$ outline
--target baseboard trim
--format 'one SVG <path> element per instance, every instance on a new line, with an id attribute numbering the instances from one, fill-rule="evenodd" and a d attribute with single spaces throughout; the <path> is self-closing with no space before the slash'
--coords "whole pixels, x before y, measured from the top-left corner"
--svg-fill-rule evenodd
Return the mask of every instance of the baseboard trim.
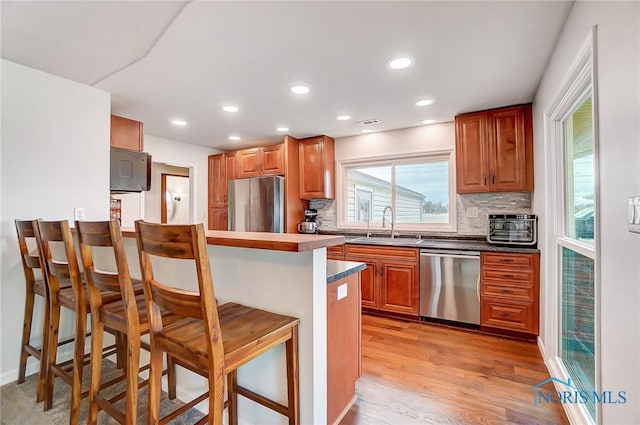
<path id="1" fill-rule="evenodd" d="M 0 386 L 15 382 L 17 382 L 19 367 L 13 369 L 0 374 Z M 27 361 L 26 374 L 27 377 L 39 373 L 40 366 L 40 362 L 32 356 L 30 356 Z M 70 360 L 73 356 L 73 348 L 71 344 L 59 349 L 57 359 L 58 362 Z"/>

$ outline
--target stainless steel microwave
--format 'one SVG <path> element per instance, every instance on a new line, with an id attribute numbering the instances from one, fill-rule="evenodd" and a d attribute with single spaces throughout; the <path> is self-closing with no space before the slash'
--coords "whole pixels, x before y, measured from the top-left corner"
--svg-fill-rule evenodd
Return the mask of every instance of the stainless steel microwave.
<path id="1" fill-rule="evenodd" d="M 537 244 L 537 216 L 529 214 L 488 214 L 487 237 L 487 241 L 492 244 L 522 246 L 535 247 Z"/>
<path id="2" fill-rule="evenodd" d="M 151 157 L 148 153 L 112 147 L 110 153 L 110 189 L 111 193 L 120 193 L 150 191 L 151 187 Z"/>

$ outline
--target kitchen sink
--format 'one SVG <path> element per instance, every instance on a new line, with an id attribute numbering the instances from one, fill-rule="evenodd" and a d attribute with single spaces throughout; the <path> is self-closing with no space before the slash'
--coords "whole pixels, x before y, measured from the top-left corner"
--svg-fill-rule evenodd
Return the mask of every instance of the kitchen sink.
<path id="1" fill-rule="evenodd" d="M 398 237 L 394 238 L 388 237 L 358 237 L 354 238 L 347 238 L 346 241 L 348 243 L 354 242 L 359 243 L 378 244 L 387 245 L 407 245 L 420 243 L 420 240 L 415 238 L 404 238 Z"/>

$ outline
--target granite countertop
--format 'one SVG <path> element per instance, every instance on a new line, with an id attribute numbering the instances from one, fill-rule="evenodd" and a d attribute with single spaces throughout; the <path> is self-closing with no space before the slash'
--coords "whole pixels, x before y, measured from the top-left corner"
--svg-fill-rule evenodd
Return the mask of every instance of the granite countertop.
<path id="1" fill-rule="evenodd" d="M 396 238 L 384 237 L 345 236 L 345 243 L 352 244 L 390 246 L 407 247 L 423 249 L 437 249 L 450 250 L 473 251 L 507 252 L 516 253 L 536 253 L 540 251 L 536 248 L 513 246 L 506 246 L 490 244 L 487 241 L 480 238 L 467 238 L 461 239 L 449 238 L 428 238 L 419 239 L 415 238 L 397 237 Z"/>
<path id="2" fill-rule="evenodd" d="M 337 281 L 352 274 L 359 272 L 365 269 L 366 265 L 364 263 L 348 261 L 332 260 L 327 260 L 327 284 L 329 284 Z"/>

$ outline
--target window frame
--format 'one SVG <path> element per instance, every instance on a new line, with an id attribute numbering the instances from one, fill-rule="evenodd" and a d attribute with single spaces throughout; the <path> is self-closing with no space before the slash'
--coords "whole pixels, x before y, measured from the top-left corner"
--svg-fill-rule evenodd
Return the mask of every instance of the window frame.
<path id="1" fill-rule="evenodd" d="M 449 169 L 449 223 L 395 223 L 395 230 L 406 232 L 457 232 L 457 213 L 456 204 L 457 200 L 456 185 L 455 155 L 453 149 L 442 150 L 398 155 L 392 155 L 340 160 L 336 161 L 336 224 L 338 230 L 367 230 L 387 232 L 391 229 L 388 224 L 383 228 L 381 222 L 371 220 L 368 227 L 366 222 L 346 222 L 346 173 L 348 169 L 357 167 L 380 166 L 392 166 L 392 171 L 391 193 L 394 218 L 396 205 L 395 180 L 394 166 L 420 162 L 426 162 L 447 161 Z"/>
<path id="2" fill-rule="evenodd" d="M 547 300 L 543 303 L 552 306 L 547 312 L 548 316 L 544 323 L 545 349 L 551 375 L 564 381 L 571 377 L 562 360 L 562 261 L 562 252 L 564 248 L 577 253 L 594 261 L 594 292 L 595 392 L 601 392 L 601 361 L 600 302 L 601 298 L 599 224 L 600 210 L 599 159 L 598 112 L 596 27 L 593 26 L 567 73 L 552 102 L 544 110 L 545 148 L 545 185 L 546 199 L 545 214 L 548 219 L 544 229 L 542 249 L 549 254 L 544 260 L 545 272 L 545 285 L 540 296 Z M 567 236 L 567 225 L 566 220 L 567 210 L 565 184 L 566 174 L 565 130 L 564 122 L 590 93 L 592 98 L 594 157 L 594 239 L 592 244 Z M 602 423 L 601 404 L 595 403 L 595 417 L 591 417 L 585 405 L 573 403 L 563 405 L 568 416 L 588 424 Z"/>

